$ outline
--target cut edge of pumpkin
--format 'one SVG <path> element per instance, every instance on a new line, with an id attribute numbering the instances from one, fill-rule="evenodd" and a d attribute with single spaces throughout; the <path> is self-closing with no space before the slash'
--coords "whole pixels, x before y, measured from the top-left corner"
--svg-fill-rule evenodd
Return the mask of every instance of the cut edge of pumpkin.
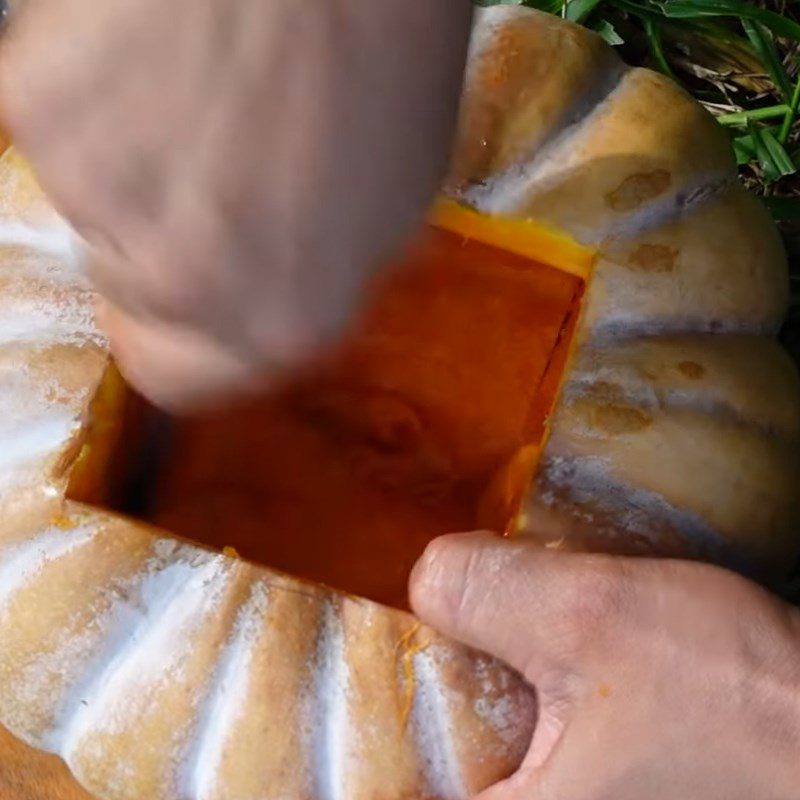
<path id="1" fill-rule="evenodd" d="M 535 395 L 540 396 L 547 383 L 548 408 L 543 425 L 532 441 L 519 448 L 488 482 L 476 508 L 476 526 L 508 536 L 517 533 L 527 490 L 533 480 L 549 434 L 549 418 L 557 404 L 577 342 L 576 330 L 583 308 L 582 300 L 596 259 L 597 251 L 578 243 L 567 234 L 536 221 L 485 214 L 446 198 L 438 198 L 427 220 L 431 226 L 463 238 L 465 242 L 477 242 L 546 267 L 550 267 L 580 280 L 581 291 L 576 295 L 574 311 L 558 338 L 569 337 L 568 346 L 552 348 L 549 365 Z M 122 378 L 111 360 L 91 403 L 81 436 L 81 445 L 65 471 L 68 481 L 66 496 L 71 500 L 107 509 L 121 487 L 113 485 L 130 467 L 130 456 L 121 451 L 131 440 L 131 408 L 137 408 L 138 399 Z M 198 536 L 198 544 L 220 551 L 228 558 L 242 558 L 232 546 L 208 545 Z M 342 591 L 348 592 L 347 587 L 333 586 Z M 121 509 L 110 507 L 117 514 Z"/>
<path id="2" fill-rule="evenodd" d="M 598 249 L 577 242 L 571 235 L 551 224 L 527 218 L 485 213 L 445 196 L 439 196 L 427 217 L 430 224 L 463 237 L 465 241 L 477 241 L 553 268 L 581 279 L 585 292 L 594 270 L 598 256 Z M 522 446 L 495 475 L 480 501 L 477 522 L 479 527 L 510 537 L 519 533 L 525 494 L 534 477 L 550 434 L 548 420 L 538 442 Z M 579 302 L 578 313 L 568 324 L 570 343 L 557 370 L 556 384 L 550 411 L 557 405 L 570 363 L 578 343 L 575 335 L 583 307 Z M 547 374 L 544 380 L 552 379 L 552 374 Z"/>
<path id="3" fill-rule="evenodd" d="M 458 235 L 467 240 L 477 241 L 572 275 L 588 283 L 598 255 L 597 249 L 581 244 L 566 232 L 548 223 L 526 218 L 484 213 L 442 195 L 434 203 L 428 218 L 430 224 Z"/>

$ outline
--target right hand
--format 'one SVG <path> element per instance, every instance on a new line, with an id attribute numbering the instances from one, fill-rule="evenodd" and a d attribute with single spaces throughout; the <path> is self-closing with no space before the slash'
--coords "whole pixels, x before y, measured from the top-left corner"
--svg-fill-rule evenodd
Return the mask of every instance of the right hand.
<path id="1" fill-rule="evenodd" d="M 409 3 L 378 0 L 24 0 L 16 4 L 0 55 L 0 116 L 22 151 L 30 158 L 46 191 L 91 247 L 91 273 L 104 300 L 102 318 L 124 372 L 139 389 L 163 406 L 188 406 L 237 390 L 296 361 L 341 329 L 371 272 L 398 247 L 420 221 L 446 167 L 459 97 L 472 6 L 464 0 Z"/>
<path id="2" fill-rule="evenodd" d="M 517 773 L 474 800 L 793 800 L 800 794 L 800 613 L 739 576 L 702 563 L 578 554 L 545 550 L 526 537 L 509 540 L 486 534 L 449 535 L 433 541 L 413 571 L 410 603 L 421 619 L 447 635 L 508 662 L 536 688 L 538 704 L 535 731 L 528 755 Z"/>

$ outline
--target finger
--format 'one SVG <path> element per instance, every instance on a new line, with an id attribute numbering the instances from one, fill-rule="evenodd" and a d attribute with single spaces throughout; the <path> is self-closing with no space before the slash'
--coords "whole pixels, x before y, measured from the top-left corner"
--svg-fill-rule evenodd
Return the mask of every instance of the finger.
<path id="1" fill-rule="evenodd" d="M 510 541 L 488 534 L 465 534 L 442 537 L 431 544 L 412 572 L 410 591 L 412 607 L 421 619 L 446 634 L 506 661 L 537 685 L 554 671 L 590 673 L 614 635 L 625 623 L 625 618 L 635 608 L 637 589 L 626 560 L 608 557 L 551 552 L 525 540 Z"/>
<path id="2" fill-rule="evenodd" d="M 213 340 L 197 330 L 175 324 L 150 321 L 141 322 L 103 301 L 98 304 L 97 315 L 100 326 L 109 336 L 113 353 L 123 374 L 130 384 L 155 404 L 170 411 L 197 411 L 223 399 L 261 389 L 269 378 L 269 371 L 256 371 L 252 365 L 243 362 Z"/>

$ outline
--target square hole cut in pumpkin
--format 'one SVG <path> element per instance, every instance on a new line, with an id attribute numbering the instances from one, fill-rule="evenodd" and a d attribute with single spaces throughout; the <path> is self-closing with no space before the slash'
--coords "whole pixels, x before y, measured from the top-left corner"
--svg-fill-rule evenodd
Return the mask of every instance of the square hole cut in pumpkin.
<path id="1" fill-rule="evenodd" d="M 431 224 L 402 258 L 379 277 L 350 331 L 337 346 L 265 396 L 201 418 L 172 419 L 157 459 L 146 458 L 137 480 L 119 467 L 120 458 L 131 467 L 132 439 L 144 444 L 155 418 L 136 413 L 128 395 L 128 424 L 113 426 L 121 394 L 106 388 L 107 398 L 95 407 L 83 454 L 72 475 L 70 497 L 123 510 L 132 494 L 148 498 L 138 515 L 178 535 L 217 548 L 231 547 L 243 557 L 301 577 L 393 605 L 405 607 L 407 574 L 427 543 L 440 534 L 488 527 L 504 533 L 512 524 L 533 470 L 570 351 L 584 285 L 582 277 L 497 246 Z M 93 443 L 101 431 L 113 431 L 125 448 Z"/>

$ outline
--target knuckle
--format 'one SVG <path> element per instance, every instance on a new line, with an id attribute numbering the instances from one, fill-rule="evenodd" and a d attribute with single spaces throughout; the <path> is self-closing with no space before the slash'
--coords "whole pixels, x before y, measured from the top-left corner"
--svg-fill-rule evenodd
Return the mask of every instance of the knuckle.
<path id="1" fill-rule="evenodd" d="M 123 243 L 106 235 L 102 228 L 83 228 L 80 232 L 89 243 L 92 250 L 87 266 L 90 278 L 98 291 L 108 300 L 127 312 L 142 319 L 169 324 L 173 323 L 202 327 L 202 312 L 210 300 L 201 282 L 191 280 L 191 276 L 179 269 L 163 268 L 157 263 L 128 252 Z"/>
<path id="2" fill-rule="evenodd" d="M 164 241 L 152 232 L 138 237 L 135 230 L 128 231 L 122 226 L 116 226 L 122 235 L 117 248 L 123 256 L 120 269 L 126 273 L 123 277 L 146 313 L 164 322 L 203 327 L 207 316 L 215 309 L 223 306 L 225 300 L 219 277 L 215 280 L 207 268 L 208 254 L 179 240 Z"/>
<path id="3" fill-rule="evenodd" d="M 485 597 L 486 560 L 482 551 L 472 549 L 463 561 L 454 600 L 454 617 L 457 629 L 464 629 L 471 625 L 481 605 L 481 599 Z"/>
<path id="4" fill-rule="evenodd" d="M 202 322 L 211 298 L 203 281 L 196 279 L 189 265 L 181 264 L 180 260 L 173 260 L 165 267 L 157 265 L 142 271 L 140 289 L 143 302 L 150 312 L 168 322 L 183 324 L 197 324 Z"/>

